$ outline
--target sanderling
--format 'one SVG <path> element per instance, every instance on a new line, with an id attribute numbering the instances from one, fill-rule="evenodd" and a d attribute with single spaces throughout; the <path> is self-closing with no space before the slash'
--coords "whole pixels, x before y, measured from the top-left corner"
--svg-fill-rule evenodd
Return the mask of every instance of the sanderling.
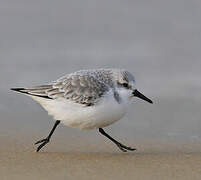
<path id="1" fill-rule="evenodd" d="M 40 144 L 37 149 L 37 152 L 50 141 L 51 136 L 59 123 L 61 122 L 65 125 L 76 128 L 85 129 L 98 129 L 101 134 L 108 138 L 119 147 L 118 148 L 124 152 L 137 150 L 134 148 L 128 147 L 122 144 L 113 138 L 104 131 L 103 128 L 121 119 L 125 114 L 128 108 L 130 101 L 133 97 L 138 97 L 150 103 L 154 103 L 150 99 L 146 97 L 136 89 L 134 76 L 128 71 L 121 69 L 97 69 L 93 70 L 82 70 L 66 75 L 51 83 L 43 85 L 31 87 L 32 88 L 14 88 L 10 89 L 30 96 L 44 107 L 48 112 L 48 114 L 53 116 L 56 121 L 49 135 L 44 139 L 38 141 L 34 144 Z"/>

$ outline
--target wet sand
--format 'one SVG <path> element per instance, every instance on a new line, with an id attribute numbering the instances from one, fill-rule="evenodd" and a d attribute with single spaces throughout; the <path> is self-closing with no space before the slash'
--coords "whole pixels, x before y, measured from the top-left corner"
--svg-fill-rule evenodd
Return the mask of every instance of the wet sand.
<path id="1" fill-rule="evenodd" d="M 33 143 L 45 135 L 48 130 L 37 133 L 37 130 L 34 134 L 30 129 L 29 134 L 24 130 L 16 132 L 12 137 L 4 133 L 0 134 L 0 140 L 1 144 L 0 149 L 0 179 L 5 180 L 33 180 L 70 179 L 95 180 L 110 179 L 120 180 L 124 179 L 149 180 L 173 180 L 186 179 L 201 180 L 201 152 L 200 154 L 201 144 L 197 141 L 193 141 L 192 143 L 179 141 L 174 141 L 170 139 L 163 139 L 163 144 L 161 139 L 140 139 L 131 141 L 131 137 L 127 139 L 120 133 L 115 134 L 113 131 L 112 135 L 127 145 L 136 147 L 137 151 L 130 153 L 124 153 L 119 151 L 114 144 L 99 135 L 95 132 L 81 132 L 74 130 L 76 132 L 71 132 L 71 128 L 61 127 L 55 134 L 51 142 L 38 153 L 34 152 L 37 147 Z"/>
<path id="2" fill-rule="evenodd" d="M 14 179 L 18 180 L 18 179 L 22 180 L 27 179 L 31 180 L 40 179 L 44 180 L 48 179 L 97 179 L 95 180 L 104 179 L 143 179 L 155 180 L 160 179 L 183 179 L 201 179 L 201 153 L 141 153 L 137 152 L 133 153 L 53 153 L 43 152 L 39 153 L 31 152 L 0 152 L 0 169 L 1 179 L 6 180 Z"/>

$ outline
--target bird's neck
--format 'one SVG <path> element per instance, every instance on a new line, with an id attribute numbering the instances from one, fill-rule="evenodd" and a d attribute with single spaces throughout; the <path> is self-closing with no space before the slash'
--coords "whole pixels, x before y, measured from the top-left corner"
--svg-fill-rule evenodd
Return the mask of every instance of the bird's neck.
<path id="1" fill-rule="evenodd" d="M 133 93 L 129 90 L 124 89 L 122 88 L 118 88 L 117 91 L 118 95 L 119 93 L 120 103 L 127 104 L 129 104 L 131 99 L 131 94 Z"/>

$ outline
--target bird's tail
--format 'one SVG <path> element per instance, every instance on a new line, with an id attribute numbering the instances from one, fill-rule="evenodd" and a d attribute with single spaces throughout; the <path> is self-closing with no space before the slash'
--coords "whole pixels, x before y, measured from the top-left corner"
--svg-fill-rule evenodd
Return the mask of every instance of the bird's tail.
<path id="1" fill-rule="evenodd" d="M 37 86 L 30 88 L 11 88 L 11 90 L 22 93 L 33 96 L 36 96 L 49 99 L 53 99 L 49 97 L 47 93 L 47 89 L 49 89 L 53 86 L 51 85 L 43 85 L 41 86 Z"/>
<path id="2" fill-rule="evenodd" d="M 11 88 L 10 90 L 16 91 L 22 93 L 28 94 L 28 93 L 25 88 Z"/>

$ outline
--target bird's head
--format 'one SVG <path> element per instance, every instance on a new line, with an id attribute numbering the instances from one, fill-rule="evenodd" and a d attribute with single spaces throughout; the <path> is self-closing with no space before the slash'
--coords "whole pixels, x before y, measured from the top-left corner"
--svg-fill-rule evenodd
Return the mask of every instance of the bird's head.
<path id="1" fill-rule="evenodd" d="M 116 84 L 116 85 L 118 88 L 119 89 L 125 90 L 129 92 L 129 96 L 132 97 L 137 97 L 142 99 L 150 103 L 153 103 L 152 100 L 151 100 L 138 91 L 135 84 L 135 79 L 133 75 L 129 72 L 125 70 L 121 70 L 121 69 L 119 70 L 115 70 L 114 73 L 113 73 Z"/>

